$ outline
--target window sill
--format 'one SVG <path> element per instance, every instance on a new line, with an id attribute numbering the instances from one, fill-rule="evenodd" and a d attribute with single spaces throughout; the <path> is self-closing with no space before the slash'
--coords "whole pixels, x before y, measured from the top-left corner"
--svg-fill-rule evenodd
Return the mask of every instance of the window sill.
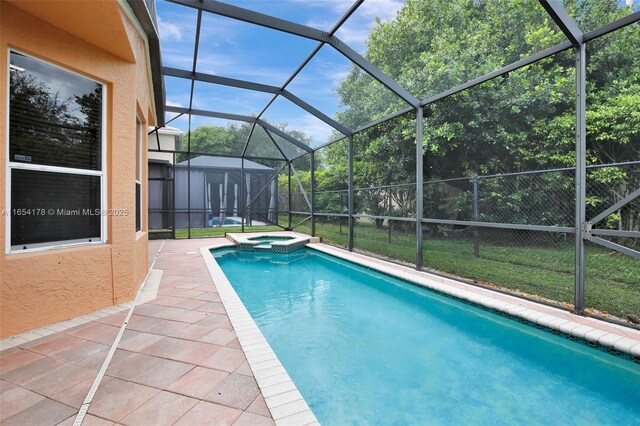
<path id="1" fill-rule="evenodd" d="M 55 245 L 36 247 L 25 249 L 10 249 L 6 254 L 9 256 L 18 256 L 22 254 L 46 252 L 50 251 L 77 248 L 88 247 L 102 245 L 106 245 L 107 243 L 103 241 L 97 241 L 93 242 L 88 242 L 68 243 L 60 245 Z"/>

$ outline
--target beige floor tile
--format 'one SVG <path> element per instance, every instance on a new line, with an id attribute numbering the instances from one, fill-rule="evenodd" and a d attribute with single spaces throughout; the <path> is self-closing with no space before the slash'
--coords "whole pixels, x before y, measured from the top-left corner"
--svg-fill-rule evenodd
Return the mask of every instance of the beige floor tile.
<path id="1" fill-rule="evenodd" d="M 212 425 L 221 426 L 232 425 L 239 417 L 243 412 L 240 410 L 220 405 L 204 401 L 200 401 L 175 424 L 175 426 L 208 426 Z"/>

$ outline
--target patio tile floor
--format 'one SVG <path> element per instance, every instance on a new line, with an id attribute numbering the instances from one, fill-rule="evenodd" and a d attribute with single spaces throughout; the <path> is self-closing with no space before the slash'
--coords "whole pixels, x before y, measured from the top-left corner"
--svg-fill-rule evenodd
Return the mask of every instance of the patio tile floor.
<path id="1" fill-rule="evenodd" d="M 153 268 L 162 272 L 156 298 L 136 306 L 85 417 L 84 425 L 128 424 L 133 425 L 231 425 L 235 424 L 270 425 L 274 423 L 254 378 L 199 251 L 200 247 L 211 245 L 213 240 L 166 241 Z M 72 425 L 128 313 L 124 307 L 114 307 L 85 316 L 83 321 L 72 320 L 42 329 L 49 332 L 31 336 L 39 338 L 29 341 L 12 339 L 17 345 L 0 352 L 0 424 Z M 152 240 L 149 244 L 151 263 L 161 244 Z"/>

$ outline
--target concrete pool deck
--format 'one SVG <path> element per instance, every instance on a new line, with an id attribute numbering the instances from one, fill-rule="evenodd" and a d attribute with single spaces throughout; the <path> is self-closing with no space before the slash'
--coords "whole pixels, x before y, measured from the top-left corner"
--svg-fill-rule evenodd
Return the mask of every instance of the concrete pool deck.
<path id="1" fill-rule="evenodd" d="M 223 239 L 202 240 L 171 240 L 164 243 L 141 295 L 102 379 L 96 390 L 83 424 L 90 425 L 128 424 L 135 425 L 196 425 L 200 424 L 249 425 L 270 425 L 274 424 L 215 288 L 198 248 L 215 244 Z M 132 305 L 125 304 L 3 340 L 0 355 L 0 424 L 69 425 L 73 424 Z M 155 256 L 162 242 L 152 241 L 149 245 L 151 259 Z"/>
<path id="2" fill-rule="evenodd" d="M 212 257 L 207 248 L 234 245 L 225 238 L 204 239 L 149 241 L 150 260 L 156 259 L 102 379 L 97 387 L 83 424 L 164 424 L 301 425 L 315 422 L 301 396 L 283 379 L 289 376 L 274 363 L 274 356 L 252 319 L 224 280 L 211 278 Z M 82 407 L 133 304 L 129 303 L 110 308 L 0 341 L 0 424 L 72 425 Z M 410 280 L 459 297 L 474 293 L 478 300 L 496 308 L 511 308 L 515 315 L 532 309 L 531 321 L 561 326 L 586 338 L 609 338 L 610 346 L 640 352 L 640 332 L 634 330 L 433 275 L 322 244 L 311 244 L 313 248 Z"/>

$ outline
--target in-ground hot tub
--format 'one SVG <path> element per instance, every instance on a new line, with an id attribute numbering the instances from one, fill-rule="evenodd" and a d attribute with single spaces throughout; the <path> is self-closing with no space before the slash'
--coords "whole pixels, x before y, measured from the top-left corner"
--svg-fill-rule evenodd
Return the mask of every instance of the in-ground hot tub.
<path id="1" fill-rule="evenodd" d="M 290 232 L 278 232 L 272 233 L 266 232 L 264 233 L 251 233 L 247 234 L 235 233 L 226 233 L 227 238 L 234 242 L 239 251 L 269 251 L 275 253 L 288 253 L 305 247 L 308 242 L 317 242 L 318 238 L 313 238 L 306 235 Z"/>
<path id="2" fill-rule="evenodd" d="M 295 237 L 289 236 L 259 236 L 255 237 L 247 238 L 251 241 L 256 241 L 258 244 L 253 247 L 256 249 L 272 249 L 272 243 L 278 242 L 289 241 Z"/>

